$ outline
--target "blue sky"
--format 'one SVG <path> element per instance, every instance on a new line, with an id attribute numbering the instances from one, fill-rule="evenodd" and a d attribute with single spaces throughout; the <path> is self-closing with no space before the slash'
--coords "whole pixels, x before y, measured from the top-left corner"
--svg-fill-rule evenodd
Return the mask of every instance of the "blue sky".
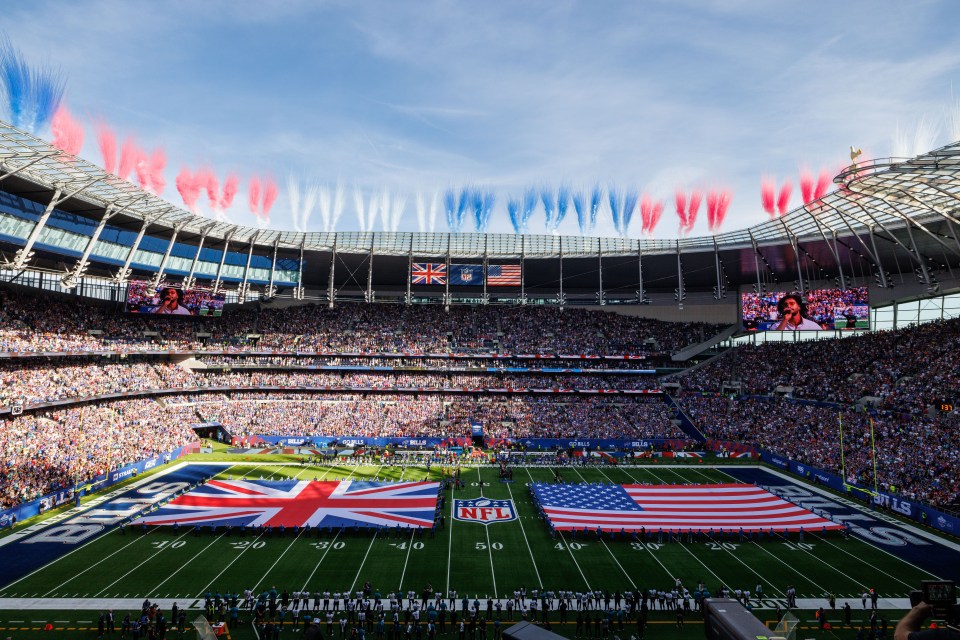
<path id="1" fill-rule="evenodd" d="M 957 139 L 960 90 L 960 2 L 718 0 L 646 2 L 582 1 L 431 1 L 141 2 L 81 1 L 12 3 L 4 9 L 0 27 L 32 63 L 57 66 L 67 79 L 67 105 L 86 125 L 99 116 L 122 136 L 132 134 L 146 147 L 164 146 L 168 157 L 166 200 L 182 205 L 173 183 L 180 166 L 211 166 L 222 179 L 230 171 L 246 177 L 272 173 L 281 187 L 270 226 L 294 229 L 286 183 L 292 176 L 302 185 L 342 185 L 346 195 L 338 230 L 359 230 L 354 194 L 359 191 L 367 207 L 387 193 L 393 211 L 403 204 L 399 230 L 419 230 L 416 197 L 470 185 L 497 193 L 490 231 L 511 232 L 505 202 L 533 185 L 632 189 L 666 201 L 656 238 L 676 237 L 678 222 L 672 205 L 674 189 L 728 187 L 734 194 L 724 230 L 742 228 L 767 219 L 759 204 L 761 176 L 794 181 L 793 207 L 799 205 L 799 167 L 839 169 L 854 144 L 871 157 L 919 153 Z M 255 224 L 242 192 L 228 214 L 235 223 Z M 90 126 L 82 157 L 102 162 Z M 615 235 L 608 215 L 603 211 L 594 234 Z M 572 206 L 560 232 L 579 234 Z M 538 210 L 528 230 L 543 233 L 543 213 Z M 307 229 L 322 230 L 321 212 L 316 208 Z M 692 235 L 707 234 L 704 209 Z M 640 237 L 639 212 L 627 234 Z M 442 210 L 434 228 L 447 230 Z"/>

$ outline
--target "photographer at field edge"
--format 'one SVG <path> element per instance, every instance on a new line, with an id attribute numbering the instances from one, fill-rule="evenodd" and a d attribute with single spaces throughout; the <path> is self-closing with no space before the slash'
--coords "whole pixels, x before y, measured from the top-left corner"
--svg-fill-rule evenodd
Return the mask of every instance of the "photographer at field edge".
<path id="1" fill-rule="evenodd" d="M 894 634 L 894 640 L 960 640 L 960 631 L 950 628 L 941 628 L 920 630 L 922 622 L 933 615 L 933 607 L 928 604 L 921 602 L 903 617 L 897 625 Z"/>

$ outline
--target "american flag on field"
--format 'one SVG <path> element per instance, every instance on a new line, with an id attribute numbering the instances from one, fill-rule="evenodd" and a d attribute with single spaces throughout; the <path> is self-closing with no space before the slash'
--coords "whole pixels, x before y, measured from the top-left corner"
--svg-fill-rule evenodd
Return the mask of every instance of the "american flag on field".
<path id="1" fill-rule="evenodd" d="M 411 267 L 411 284 L 438 285 L 444 285 L 447 281 L 447 273 L 446 264 L 442 263 L 413 263 Z"/>
<path id="2" fill-rule="evenodd" d="M 598 527 L 604 531 L 637 531 L 643 528 L 647 530 L 682 531 L 737 530 L 752 531 L 773 529 L 779 531 L 841 529 L 841 526 L 755 486 L 741 484 L 683 485 L 545 484 L 538 483 L 531 486 L 532 494 L 555 530 L 589 529 L 594 532 Z"/>
<path id="3" fill-rule="evenodd" d="M 487 284 L 490 286 L 521 286 L 521 265 L 489 265 L 487 269 Z"/>
<path id="4" fill-rule="evenodd" d="M 347 527 L 356 526 L 429 528 L 433 526 L 440 484 L 431 482 L 294 481 L 241 481 L 212 480 L 178 498 L 139 521 L 149 525 L 172 525 L 191 526 L 195 524 L 227 526 L 254 525 L 275 526 Z"/>

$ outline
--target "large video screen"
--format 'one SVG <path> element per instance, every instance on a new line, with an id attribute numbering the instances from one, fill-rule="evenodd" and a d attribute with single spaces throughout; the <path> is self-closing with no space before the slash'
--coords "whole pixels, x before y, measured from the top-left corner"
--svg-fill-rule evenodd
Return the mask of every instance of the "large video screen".
<path id="1" fill-rule="evenodd" d="M 128 287 L 126 309 L 130 313 L 176 316 L 221 316 L 225 300 L 225 293 L 214 294 L 210 289 L 196 288 L 187 288 L 174 284 L 165 284 L 155 288 L 147 281 L 131 280 Z"/>
<path id="2" fill-rule="evenodd" d="M 745 293 L 741 295 L 741 316 L 744 329 L 750 331 L 838 330 L 869 330 L 869 303 L 867 286 L 845 289 L 822 289 L 809 291 L 804 294 L 796 292 L 775 292 L 759 295 L 755 293 Z"/>

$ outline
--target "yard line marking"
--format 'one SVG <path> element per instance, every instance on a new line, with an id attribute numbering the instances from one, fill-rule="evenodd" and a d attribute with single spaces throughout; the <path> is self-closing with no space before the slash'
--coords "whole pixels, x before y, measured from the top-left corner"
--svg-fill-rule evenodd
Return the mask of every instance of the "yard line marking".
<path id="1" fill-rule="evenodd" d="M 409 560 L 409 556 L 412 549 L 414 538 L 414 534 L 415 530 L 412 529 L 408 548 L 406 558 L 398 587 L 398 591 L 402 591 L 402 586 Z"/>
<path id="2" fill-rule="evenodd" d="M 493 585 L 494 597 L 497 598 L 497 593 L 495 573 L 493 561 L 492 549 L 489 531 L 489 526 L 484 525 L 484 528 L 486 532 L 487 543 L 487 547 L 490 563 L 491 573 Z"/>
<path id="3" fill-rule="evenodd" d="M 251 590 L 255 592 L 260 585 L 269 574 L 300 537 L 306 529 L 304 527 L 293 540 L 268 569 Z"/>
<path id="4" fill-rule="evenodd" d="M 165 550 L 171 547 L 168 545 L 158 549 L 155 553 L 145 559 L 140 563 L 130 570 L 122 575 L 102 589 L 94 594 L 93 597 L 96 597 L 144 565 L 152 560 Z M 178 541 L 190 532 L 186 531 L 175 539 L 174 542 Z"/>
<path id="5" fill-rule="evenodd" d="M 242 555 L 249 549 L 263 536 L 262 532 L 253 542 L 238 553 L 231 562 L 226 565 L 200 592 L 201 593 L 194 597 L 198 598 L 209 589 L 210 586 Z M 172 572 L 169 576 L 149 593 L 154 593 L 161 586 L 182 569 L 190 564 L 211 545 L 208 545 L 187 562 L 178 567 L 176 571 Z"/>
<path id="6" fill-rule="evenodd" d="M 809 578 L 806 574 L 802 573 L 793 566 L 773 553 L 757 542 L 751 542 L 751 544 L 755 545 L 759 548 L 782 564 L 790 569 L 804 580 L 808 582 L 825 594 L 830 592 L 830 590 L 826 589 L 819 585 Z M 857 582 L 855 578 L 853 582 Z M 833 569 L 832 565 L 830 568 Z"/>
<path id="7" fill-rule="evenodd" d="M 327 547 L 323 554 L 304 584 L 301 590 L 306 590 L 309 583 L 324 560 L 326 556 L 333 547 L 336 542 L 340 532 L 342 531 L 342 529 L 338 530 L 333 539 Z"/>
<path id="8" fill-rule="evenodd" d="M 532 551 L 528 538 L 525 533 L 525 529 L 521 518 L 518 517 L 518 519 L 523 537 L 529 552 L 541 591 L 544 586 L 534 557 Z M 506 483 L 511 500 L 511 501 L 515 502 L 510 483 Z"/>
<path id="9" fill-rule="evenodd" d="M 56 591 L 70 582 L 75 578 L 104 562 L 146 536 L 139 536 L 127 544 L 83 570 L 73 575 L 67 580 L 45 593 L 43 597 L 50 595 L 50 593 Z M 153 532 L 153 529 L 149 529 L 147 535 Z"/>
<path id="10" fill-rule="evenodd" d="M 563 533 L 558 531 L 561 540 L 564 546 L 567 550 L 580 574 L 583 579 L 588 591 L 593 591 L 583 572 L 572 551 L 564 538 Z"/>
<path id="11" fill-rule="evenodd" d="M 449 529 L 448 544 L 448 558 L 446 580 L 446 590 L 444 595 L 450 594 L 450 580 L 452 551 L 452 529 L 454 522 L 454 507 L 455 503 L 454 496 L 456 489 L 456 483 L 451 484 L 450 507 Z"/>
<path id="12" fill-rule="evenodd" d="M 380 529 L 376 529 L 369 545 L 366 553 L 359 567 L 356 575 L 354 580 L 349 589 L 349 592 L 353 592 L 369 554 L 372 547 L 376 539 Z"/>
<path id="13" fill-rule="evenodd" d="M 766 578 L 756 571 L 732 552 L 732 551 L 726 548 L 721 543 L 721 548 L 760 579 L 768 584 L 772 585 L 772 581 Z M 811 580 L 807 580 L 819 589 L 823 589 L 821 587 Z M 828 589 L 827 591 L 822 591 L 825 593 L 829 593 Z"/>
<path id="14" fill-rule="evenodd" d="M 611 556 L 628 580 L 635 590 L 637 586 L 632 579 L 628 573 L 613 553 L 612 551 L 601 537 L 601 543 Z"/>
<path id="15" fill-rule="evenodd" d="M 879 572 L 901 583 L 902 585 L 910 587 L 915 586 L 914 583 L 909 583 L 902 580 L 894 575 L 882 570 L 866 560 L 861 556 L 852 553 L 836 545 L 824 538 L 814 533 L 810 533 L 817 539 L 860 561 L 870 567 L 875 571 Z"/>
<path id="16" fill-rule="evenodd" d="M 716 578 L 721 585 L 725 585 L 727 583 L 722 579 L 705 563 L 695 554 L 689 549 L 680 541 L 679 546 L 687 552 L 692 557 L 712 575 Z"/>

